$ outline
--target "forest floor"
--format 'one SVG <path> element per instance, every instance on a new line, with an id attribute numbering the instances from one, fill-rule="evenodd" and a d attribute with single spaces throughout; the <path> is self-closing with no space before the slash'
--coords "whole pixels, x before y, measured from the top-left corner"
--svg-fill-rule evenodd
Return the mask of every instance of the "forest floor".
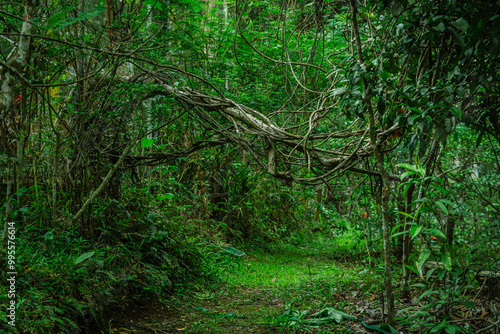
<path id="1" fill-rule="evenodd" d="M 315 328 L 293 325 L 293 318 L 282 315 L 289 310 L 301 311 L 303 317 L 322 310 L 327 306 L 331 306 L 337 310 L 354 315 L 365 314 L 363 318 L 368 324 L 370 319 L 380 318 L 380 293 L 372 291 L 380 286 L 380 274 L 373 274 L 373 282 L 367 281 L 365 267 L 359 257 L 339 256 L 338 249 L 323 244 L 323 248 L 297 247 L 269 254 L 259 251 L 254 253 L 250 251 L 232 268 L 226 269 L 221 283 L 211 288 L 196 286 L 190 291 L 161 303 L 127 308 L 124 312 L 116 310 L 109 319 L 110 323 L 110 333 L 298 333 L 306 332 L 321 333 L 368 333 L 358 321 L 344 321 Z"/>
<path id="2" fill-rule="evenodd" d="M 124 310 L 116 309 L 107 317 L 109 333 L 218 333 L 222 334 L 233 333 L 390 333 L 390 329 L 384 328 L 380 323 L 382 311 L 383 285 L 383 271 L 380 263 L 369 270 L 367 257 L 363 256 L 361 246 L 337 240 L 335 244 L 321 242 L 309 247 L 298 247 L 288 246 L 272 252 L 246 250 L 246 255 L 237 261 L 223 262 L 218 265 L 228 265 L 220 281 L 210 286 L 196 285 L 162 302 L 124 307 Z M 490 316 L 485 303 L 467 316 L 465 311 L 461 312 L 463 318 L 472 318 L 476 321 L 485 322 Z M 326 309 L 340 311 L 340 315 L 329 313 L 327 317 L 311 318 L 314 314 Z M 408 333 L 407 326 L 394 326 L 399 333 Z M 308 324 L 302 321 L 298 324 L 296 318 L 313 320 Z M 398 302 L 397 310 L 411 305 Z M 482 303 L 476 299 L 476 307 Z M 455 317 L 457 324 L 463 321 Z M 348 319 L 353 315 L 358 319 Z M 401 321 L 406 320 L 404 314 Z"/>

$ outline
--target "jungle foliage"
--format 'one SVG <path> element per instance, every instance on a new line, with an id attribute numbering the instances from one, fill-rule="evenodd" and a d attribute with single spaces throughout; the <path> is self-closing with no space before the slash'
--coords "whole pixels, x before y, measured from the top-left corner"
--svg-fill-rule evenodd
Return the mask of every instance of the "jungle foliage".
<path id="1" fill-rule="evenodd" d="M 364 294 L 381 296 L 379 320 L 387 329 L 432 333 L 489 332 L 499 331 L 500 227 L 500 1 L 364 0 L 217 1 L 175 0 L 17 0 L 0 3 L 0 155 L 3 234 L 0 264 L 3 283 L 10 264 L 17 267 L 17 325 L 8 327 L 6 314 L 0 313 L 4 331 L 59 333 L 105 327 L 102 314 L 118 301 L 164 300 L 193 287 L 219 288 L 225 271 L 241 270 L 241 263 L 223 251 L 229 243 L 258 253 L 338 243 L 331 262 L 341 259 L 361 262 Z M 8 285 L 2 285 L 1 304 L 8 303 Z M 15 253 L 7 247 L 15 226 Z"/>

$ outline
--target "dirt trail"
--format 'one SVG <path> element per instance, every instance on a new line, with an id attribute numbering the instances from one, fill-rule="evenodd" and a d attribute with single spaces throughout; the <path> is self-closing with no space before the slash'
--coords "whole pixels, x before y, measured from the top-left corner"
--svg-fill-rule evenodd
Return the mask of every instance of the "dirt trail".
<path id="1" fill-rule="evenodd" d="M 279 312 L 285 306 L 278 300 L 271 300 L 269 291 L 253 290 L 243 287 L 238 291 L 228 296 L 220 292 L 206 297 L 210 299 L 200 299 L 196 295 L 192 297 L 184 297 L 184 303 L 180 304 L 177 300 L 169 304 L 159 304 L 146 306 L 132 307 L 123 312 L 118 309 L 113 311 L 110 317 L 112 328 L 111 333 L 136 333 L 140 334 L 151 333 L 266 333 L 276 333 L 276 329 L 270 328 L 262 323 L 262 310 Z"/>
<path id="2" fill-rule="evenodd" d="M 113 310 L 106 319 L 110 325 L 110 333 L 135 333 L 139 334 L 154 333 L 260 333 L 264 334 L 279 333 L 368 333 L 355 322 L 345 322 L 333 325 L 327 325 L 305 331 L 300 329 L 293 330 L 279 323 L 279 317 L 293 304 L 300 310 L 318 311 L 327 304 L 342 307 L 361 303 L 365 303 L 353 290 L 357 290 L 357 284 L 350 276 L 350 272 L 360 271 L 354 264 L 344 263 L 337 268 L 334 261 L 325 250 L 308 249 L 304 247 L 297 252 L 288 254 L 266 255 L 258 258 L 246 257 L 238 268 L 227 275 L 236 277 L 213 292 L 191 292 L 180 298 L 172 298 L 170 302 L 163 304 L 144 305 L 135 307 L 129 306 Z M 377 308 L 370 302 L 373 308 Z"/>

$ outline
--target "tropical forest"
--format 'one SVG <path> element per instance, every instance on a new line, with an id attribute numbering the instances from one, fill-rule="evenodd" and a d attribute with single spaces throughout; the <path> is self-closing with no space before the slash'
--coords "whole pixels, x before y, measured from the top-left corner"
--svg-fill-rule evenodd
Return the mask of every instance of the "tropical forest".
<path id="1" fill-rule="evenodd" d="M 486 0 L 0 0 L 0 334 L 128 334 L 195 333 L 244 334 L 315 333 L 481 333 L 500 334 L 500 1 Z"/>

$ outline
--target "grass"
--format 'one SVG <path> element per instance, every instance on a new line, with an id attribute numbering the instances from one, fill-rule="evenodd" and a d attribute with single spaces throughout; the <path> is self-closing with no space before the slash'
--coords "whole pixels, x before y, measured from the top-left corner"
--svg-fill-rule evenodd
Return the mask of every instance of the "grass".
<path id="1" fill-rule="evenodd" d="M 163 320 L 161 327 L 152 327 L 152 323 L 140 323 L 142 318 L 130 314 L 131 322 L 138 324 L 132 330 L 141 334 L 140 327 L 161 332 L 206 333 L 288 333 L 301 332 L 306 329 L 293 325 L 279 317 L 286 311 L 292 309 L 314 313 L 329 305 L 347 313 L 353 313 L 354 299 L 359 299 L 364 279 L 363 262 L 350 262 L 363 247 L 350 242 L 355 238 L 349 233 L 326 242 L 320 238 L 306 245 L 281 244 L 270 249 L 257 248 L 250 245 L 239 245 L 246 254 L 245 258 L 235 258 L 228 254 L 218 254 L 213 264 L 224 267 L 220 281 L 211 285 L 196 285 L 167 303 L 164 310 L 147 309 L 146 314 L 152 314 Z M 352 333 L 352 326 L 357 324 L 344 322 L 340 324 L 328 325 L 317 328 L 308 328 L 307 331 L 317 333 Z M 119 333 L 124 327 L 115 327 L 110 329 L 110 333 Z M 350 257 L 344 257 L 347 251 Z"/>

